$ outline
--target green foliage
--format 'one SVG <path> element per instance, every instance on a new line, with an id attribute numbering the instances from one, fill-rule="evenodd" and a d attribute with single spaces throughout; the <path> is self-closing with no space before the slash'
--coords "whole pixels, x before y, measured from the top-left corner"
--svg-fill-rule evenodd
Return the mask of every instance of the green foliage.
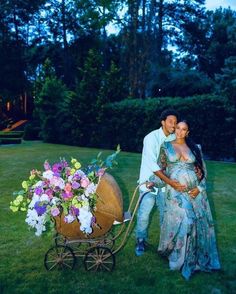
<path id="1" fill-rule="evenodd" d="M 146 134 L 160 126 L 159 118 L 162 111 L 167 108 L 173 108 L 179 111 L 180 115 L 185 118 L 190 122 L 191 130 L 190 132 L 193 139 L 199 144 L 201 144 L 204 154 L 216 159 L 231 158 L 235 155 L 234 131 L 232 124 L 232 108 L 227 104 L 227 99 L 219 96 L 205 95 L 197 96 L 182 98 L 155 98 L 143 100 L 131 99 L 107 105 L 104 109 L 102 121 L 103 121 L 101 132 L 101 146 L 108 148 L 113 148 L 119 143 L 121 146 L 122 150 L 133 151 L 141 151 L 142 147 L 142 140 Z"/>
<path id="2" fill-rule="evenodd" d="M 200 95 L 212 92 L 214 88 L 214 84 L 212 80 L 208 78 L 205 74 L 198 71 L 188 70 L 180 70 L 176 71 L 173 69 L 168 68 L 159 72 L 157 79 L 154 81 L 154 85 L 152 88 L 152 97 L 156 97 L 158 96 L 162 97 L 166 96 L 173 97 L 186 97 L 196 95 Z"/>
<path id="3" fill-rule="evenodd" d="M 222 67 L 224 66 L 225 60 L 231 56 L 235 55 L 236 44 L 235 35 L 236 23 L 235 12 L 229 8 L 227 9 L 220 8 L 214 11 L 209 11 L 204 15 L 204 19 L 200 20 L 198 17 L 195 21 L 190 21 L 184 24 L 184 39 L 182 40 L 181 47 L 184 51 L 188 52 L 183 59 L 186 63 L 193 67 L 197 67 L 200 71 L 206 73 L 209 77 L 214 78 L 215 73 L 220 73 Z"/>
<path id="4" fill-rule="evenodd" d="M 225 65 L 223 69 L 222 67 L 222 73 L 217 75 L 216 74 L 216 79 L 219 84 L 218 87 L 218 92 L 221 92 L 228 97 L 229 101 L 236 107 L 236 56 L 232 56 L 225 60 Z"/>
<path id="5" fill-rule="evenodd" d="M 144 118 L 144 109 L 145 101 L 138 99 L 127 99 L 122 101 L 105 105 L 102 116 L 102 123 L 100 132 L 101 136 L 100 142 L 100 146 L 104 146 L 104 148 L 110 148 L 110 146 L 115 146 L 120 143 L 122 150 L 130 150 L 137 151 L 142 145 L 142 134 Z"/>
<path id="6" fill-rule="evenodd" d="M 85 61 L 83 69 L 80 70 L 82 78 L 77 87 L 75 96 L 73 95 L 70 105 L 72 119 L 74 124 L 72 136 L 73 143 L 78 145 L 85 146 L 92 146 L 97 139 L 97 128 L 99 128 L 99 124 L 97 118 L 99 114 L 99 110 L 98 95 L 101 83 L 101 58 L 97 51 L 89 50 L 88 56 Z"/>
<path id="7" fill-rule="evenodd" d="M 25 126 L 24 130 L 24 134 L 23 139 L 26 140 L 39 140 L 40 138 L 40 127 L 38 123 L 35 122 L 37 121 L 33 121 L 29 123 Z"/>
<path id="8" fill-rule="evenodd" d="M 59 80 L 55 78 L 46 78 L 45 83 L 43 86 L 36 103 L 37 110 L 40 121 L 41 133 L 42 139 L 46 142 L 57 142 L 67 133 L 68 138 L 70 134 L 68 132 L 67 125 L 62 123 L 69 121 L 69 105 L 71 96 L 71 92 L 68 91 L 63 83 Z M 66 138 L 65 141 L 66 144 Z"/>
<path id="9" fill-rule="evenodd" d="M 99 99 L 101 104 L 102 104 L 119 101 L 125 98 L 128 94 L 126 90 L 124 77 L 122 76 L 121 69 L 113 62 L 115 61 L 111 61 L 111 63 L 109 71 L 106 71 L 103 77 L 103 79 L 99 93 Z"/>

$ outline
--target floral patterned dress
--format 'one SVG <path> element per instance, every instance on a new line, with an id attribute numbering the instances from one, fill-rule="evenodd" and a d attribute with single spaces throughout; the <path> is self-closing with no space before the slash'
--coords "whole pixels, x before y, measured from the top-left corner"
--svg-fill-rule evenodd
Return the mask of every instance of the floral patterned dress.
<path id="1" fill-rule="evenodd" d="M 166 187 L 166 196 L 164 212 L 164 219 L 161 228 L 160 240 L 158 250 L 162 254 L 168 256 L 170 269 L 173 270 L 180 270 L 185 279 L 189 279 L 192 274 L 197 270 L 208 271 L 220 269 L 220 264 L 216 245 L 216 241 L 213 221 L 211 212 L 205 189 L 205 178 L 199 183 L 194 168 L 195 157 L 190 150 L 188 156 L 184 162 L 180 159 L 171 142 L 165 142 L 161 151 L 161 160 L 167 162 L 166 173 L 171 179 L 175 179 L 181 183 L 187 186 L 186 192 L 178 192 L 168 185 Z M 188 195 L 187 191 L 197 186 L 201 191 L 194 200 Z"/>

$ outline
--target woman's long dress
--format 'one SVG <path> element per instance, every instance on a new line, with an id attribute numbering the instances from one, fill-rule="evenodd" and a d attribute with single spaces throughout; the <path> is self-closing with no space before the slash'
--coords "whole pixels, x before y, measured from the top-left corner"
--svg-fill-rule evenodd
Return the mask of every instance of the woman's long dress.
<path id="1" fill-rule="evenodd" d="M 211 212 L 205 189 L 205 178 L 199 183 L 194 167 L 195 158 L 191 151 L 189 151 L 188 158 L 182 161 L 171 143 L 166 141 L 161 152 L 162 160 L 165 158 L 167 166 L 166 172 L 169 177 L 176 180 L 181 183 L 187 185 L 186 192 L 179 192 L 173 189 L 171 186 L 167 185 L 166 190 L 166 201 L 164 211 L 164 220 L 161 228 L 160 241 L 158 249 L 160 253 L 168 256 L 170 269 L 175 270 L 180 270 L 185 279 L 189 279 L 192 273 L 197 270 L 208 271 L 220 269 L 220 264 L 216 245 L 216 241 L 213 221 Z M 197 186 L 201 191 L 195 199 L 191 198 L 187 191 Z"/>

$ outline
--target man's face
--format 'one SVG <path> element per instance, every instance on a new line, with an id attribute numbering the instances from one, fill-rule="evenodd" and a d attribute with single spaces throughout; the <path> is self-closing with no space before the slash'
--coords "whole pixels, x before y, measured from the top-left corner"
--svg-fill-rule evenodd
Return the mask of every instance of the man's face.
<path id="1" fill-rule="evenodd" d="M 166 136 L 168 136 L 170 134 L 174 133 L 177 122 L 177 120 L 176 116 L 172 115 L 168 115 L 170 116 L 167 116 L 166 120 L 164 120 L 160 123 L 162 123 L 163 130 Z"/>

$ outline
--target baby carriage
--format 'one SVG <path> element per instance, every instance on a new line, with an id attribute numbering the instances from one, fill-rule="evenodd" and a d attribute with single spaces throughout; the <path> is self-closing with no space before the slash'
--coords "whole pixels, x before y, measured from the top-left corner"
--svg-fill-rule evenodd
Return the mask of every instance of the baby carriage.
<path id="1" fill-rule="evenodd" d="M 57 268 L 62 269 L 73 269 L 76 263 L 77 258 L 82 258 L 84 266 L 87 271 L 112 271 L 115 266 L 115 255 L 124 245 L 130 232 L 132 223 L 141 198 L 135 199 L 140 185 L 136 187 L 132 196 L 127 212 L 123 213 L 123 200 L 121 191 L 115 179 L 109 174 L 105 173 L 100 179 L 96 192 L 98 196 L 98 200 L 95 213 L 96 221 L 96 225 L 90 235 L 84 234 L 80 229 L 80 224 L 77 220 L 72 223 L 65 223 L 63 215 L 55 217 L 55 221 L 56 235 L 54 240 L 55 245 L 46 252 L 44 260 L 44 264 L 47 270 L 52 270 Z M 119 223 L 120 227 L 115 229 Z M 120 241 L 117 245 L 118 238 Z"/>

